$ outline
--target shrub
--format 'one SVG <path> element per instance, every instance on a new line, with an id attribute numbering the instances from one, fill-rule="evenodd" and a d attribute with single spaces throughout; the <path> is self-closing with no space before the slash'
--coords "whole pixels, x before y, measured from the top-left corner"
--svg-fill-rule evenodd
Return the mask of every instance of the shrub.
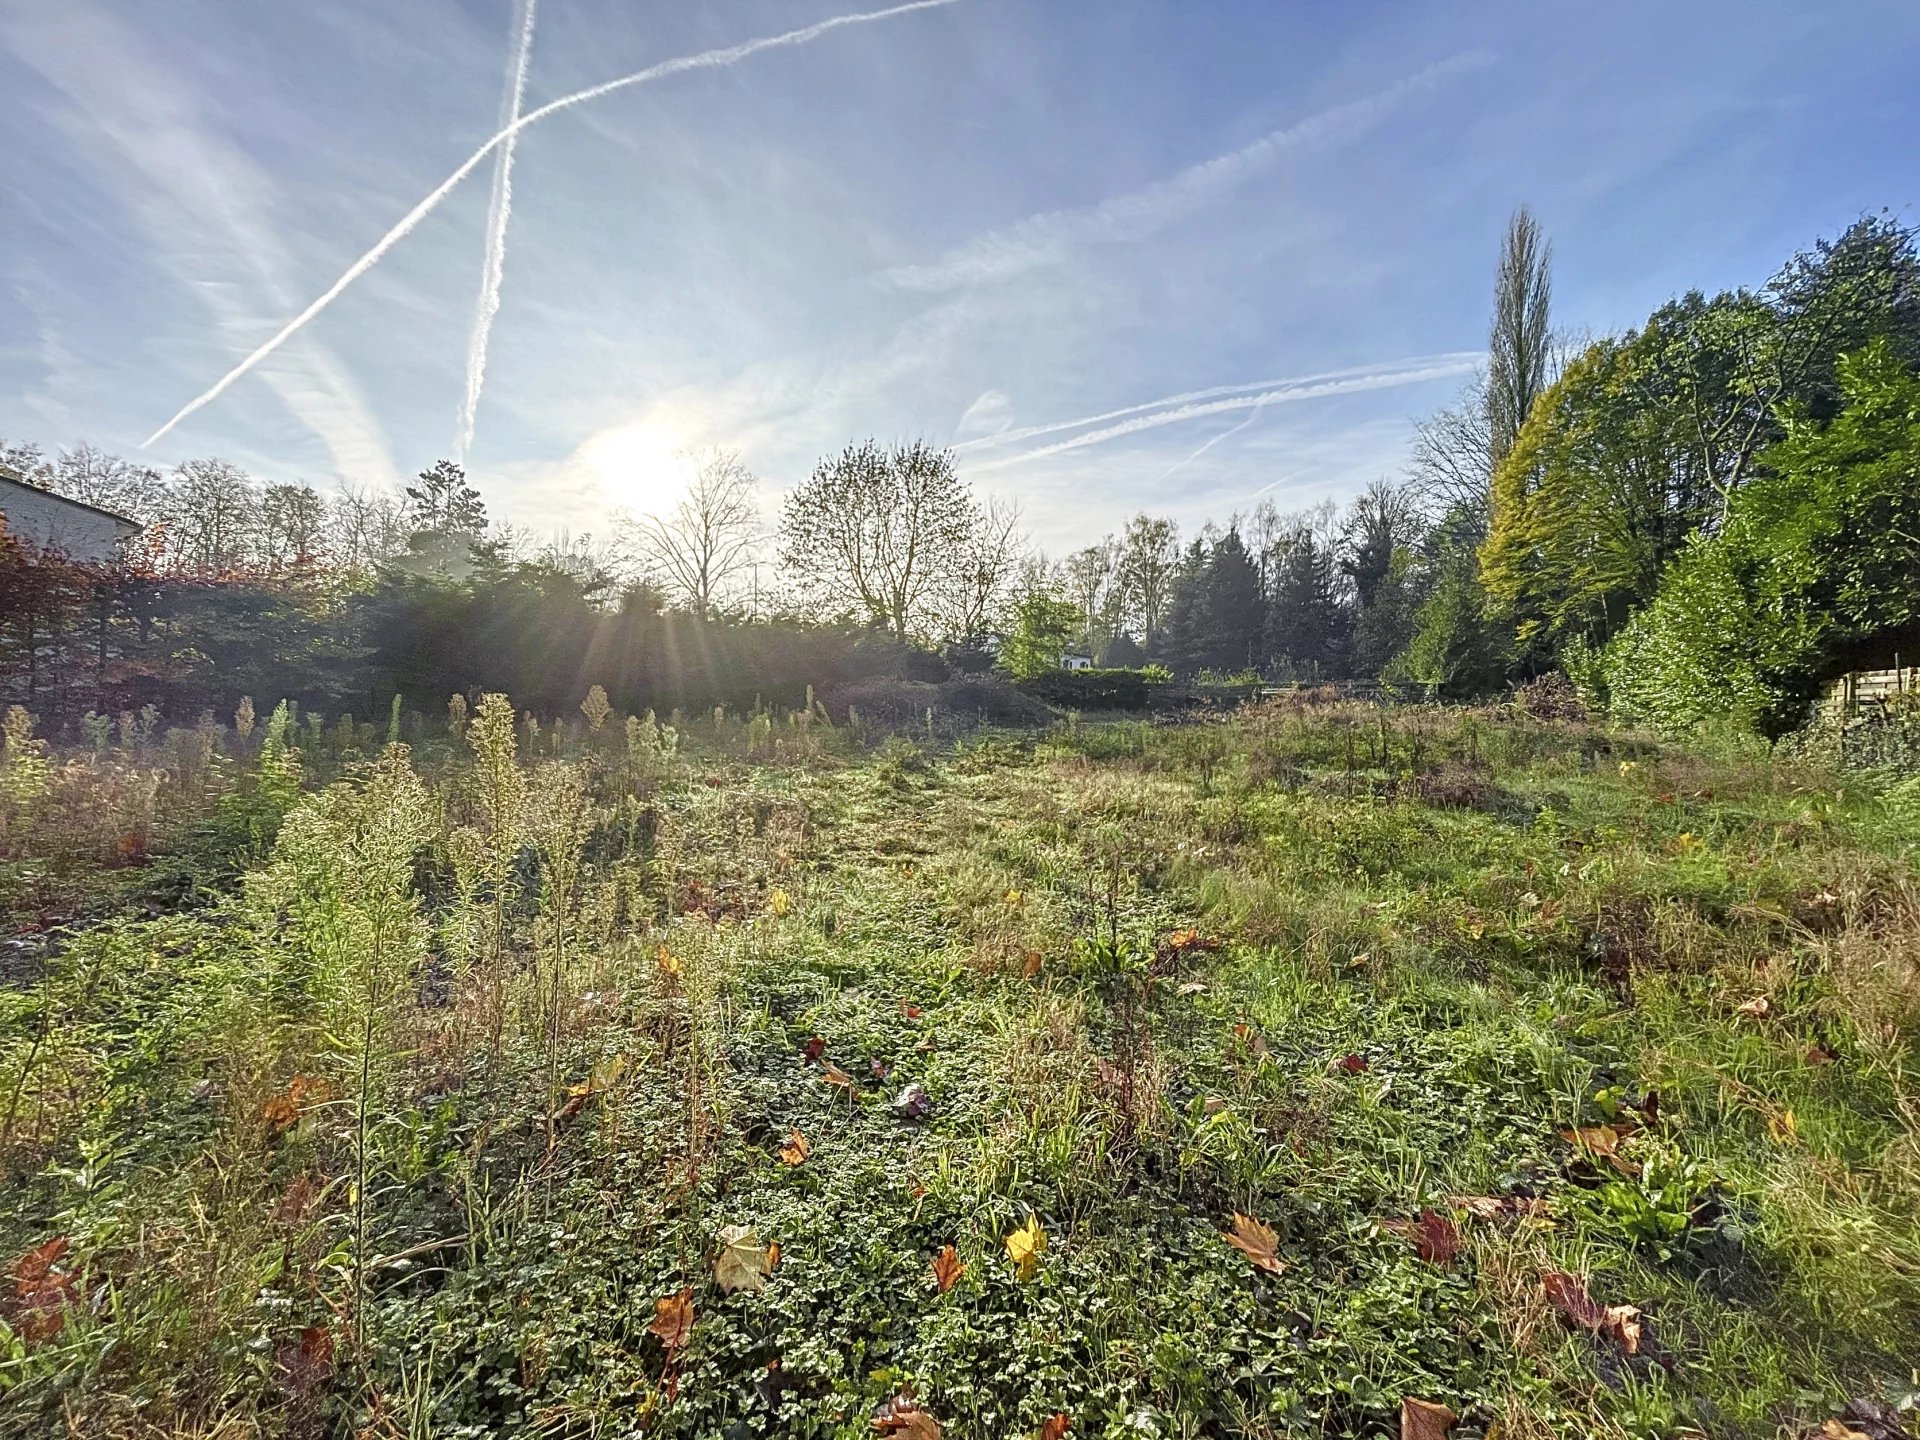
<path id="1" fill-rule="evenodd" d="M 1086 669 L 1077 671 L 1051 670 L 1021 681 L 1019 688 L 1027 694 L 1050 704 L 1072 709 L 1145 709 L 1148 703 L 1149 693 L 1148 677 L 1143 671 L 1131 669 Z"/>

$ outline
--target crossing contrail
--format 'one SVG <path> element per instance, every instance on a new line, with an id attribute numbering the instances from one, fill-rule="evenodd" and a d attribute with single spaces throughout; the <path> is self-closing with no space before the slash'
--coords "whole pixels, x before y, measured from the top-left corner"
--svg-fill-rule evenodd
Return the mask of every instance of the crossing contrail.
<path id="1" fill-rule="evenodd" d="M 986 473 L 1149 429 L 1215 414 L 1309 400 L 1327 396 L 1395 387 L 1469 373 L 1474 367 L 1473 359 L 1460 359 L 1413 369 L 1396 368 L 1373 373 L 1349 372 L 1346 376 L 1293 383 L 1289 388 L 1271 389 L 1262 393 L 1179 404 L 1162 401 L 1156 406 L 1131 407 L 1132 417 L 1061 441 L 971 466 L 972 473 Z M 1090 422 L 1083 420 L 1050 428 L 1069 428 Z"/>
<path id="2" fill-rule="evenodd" d="M 385 256 L 498 147 L 525 128 L 561 110 L 630 87 L 694 70 L 725 67 L 764 50 L 808 43 L 832 30 L 950 5 L 958 0 L 912 0 L 883 9 L 836 16 L 809 26 L 723 48 L 673 59 L 562 97 L 526 113 L 488 140 L 411 210 L 319 296 L 275 334 L 143 441 L 142 449 L 152 445 L 190 415 L 210 403 L 294 335 Z"/>
<path id="3" fill-rule="evenodd" d="M 1240 433 L 1258 421 L 1265 404 L 1265 397 L 1257 397 L 1258 401 L 1249 416 L 1225 431 L 1212 436 L 1185 457 L 1167 469 L 1159 478 L 1165 480 L 1195 461 L 1216 445 Z"/>
<path id="4" fill-rule="evenodd" d="M 467 355 L 466 386 L 454 459 L 464 465 L 473 439 L 478 405 L 482 391 L 492 323 L 500 307 L 505 245 L 512 201 L 512 171 L 518 137 L 515 131 L 503 142 L 498 151 L 490 199 L 482 284 Z M 522 0 L 521 22 L 509 72 L 507 96 L 503 99 L 502 124 L 509 129 L 519 120 L 524 99 L 538 0 Z"/>

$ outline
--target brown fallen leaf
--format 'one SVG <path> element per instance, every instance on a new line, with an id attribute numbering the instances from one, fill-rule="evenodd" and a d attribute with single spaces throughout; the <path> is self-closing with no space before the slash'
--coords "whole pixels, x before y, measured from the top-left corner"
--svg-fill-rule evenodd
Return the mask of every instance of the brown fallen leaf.
<path id="1" fill-rule="evenodd" d="M 878 1433 L 903 1437 L 907 1440 L 939 1440 L 941 1428 L 937 1420 L 922 1408 L 908 1389 L 903 1389 L 883 1404 L 872 1420 L 872 1428 Z"/>
<path id="2" fill-rule="evenodd" d="M 1276 1275 L 1284 1272 L 1285 1262 L 1276 1255 L 1278 1237 L 1273 1229 L 1251 1216 L 1236 1211 L 1231 1220 L 1232 1230 L 1221 1233 L 1229 1245 L 1242 1252 L 1255 1267 Z"/>
<path id="3" fill-rule="evenodd" d="M 829 1061 L 822 1060 L 823 1077 L 827 1083 L 850 1093 L 857 1093 L 858 1085 L 852 1076 Z"/>
<path id="4" fill-rule="evenodd" d="M 955 1247 L 949 1244 L 933 1257 L 931 1264 L 933 1276 L 940 1292 L 944 1293 L 952 1288 L 968 1267 L 958 1260 Z"/>
<path id="5" fill-rule="evenodd" d="M 1401 1407 L 1400 1440 L 1446 1440 L 1457 1417 L 1451 1409 L 1444 1404 L 1404 1396 Z"/>
<path id="6" fill-rule="evenodd" d="M 778 1156 L 783 1163 L 789 1166 L 799 1166 L 805 1161 L 810 1153 L 810 1144 L 799 1128 L 791 1128 L 789 1140 L 778 1147 Z"/>
<path id="7" fill-rule="evenodd" d="M 1029 949 L 1022 953 L 1022 977 L 1031 980 L 1038 976 L 1044 964 L 1044 957 L 1040 951 Z"/>
<path id="8" fill-rule="evenodd" d="M 1369 1067 L 1367 1059 L 1357 1053 L 1347 1055 L 1335 1062 L 1335 1067 L 1344 1073 L 1353 1074 L 1364 1073 Z"/>
<path id="9" fill-rule="evenodd" d="M 1805 1063 L 1812 1067 L 1819 1067 L 1831 1063 L 1835 1057 L 1831 1052 L 1821 1045 L 1817 1043 L 1809 1047 L 1804 1056 Z"/>
<path id="10" fill-rule="evenodd" d="M 1269 1054 L 1269 1046 L 1264 1037 L 1247 1022 L 1237 1022 L 1233 1028 L 1233 1033 L 1248 1049 L 1256 1059 L 1265 1060 Z"/>
<path id="11" fill-rule="evenodd" d="M 1580 1278 L 1561 1272 L 1543 1272 L 1542 1281 L 1548 1299 L 1571 1324 L 1597 1334 L 1606 1334 L 1615 1340 L 1628 1355 L 1639 1354 L 1642 1336 L 1641 1311 L 1632 1305 L 1603 1306 L 1592 1298 Z"/>
<path id="12" fill-rule="evenodd" d="M 1631 1125 L 1600 1125 L 1558 1131 L 1560 1138 L 1592 1158 L 1603 1159 L 1618 1172 L 1630 1178 L 1640 1174 L 1640 1165 L 1619 1154 L 1619 1145 L 1635 1132 Z"/>
<path id="13" fill-rule="evenodd" d="M 900 1013 L 903 1017 L 910 1020 L 916 1020 L 922 1017 L 923 1011 L 920 1007 L 901 1000 L 899 1004 Z"/>
<path id="14" fill-rule="evenodd" d="M 301 1398 L 313 1395 L 327 1383 L 333 1372 L 334 1344 L 331 1331 L 323 1326 L 304 1327 L 297 1337 L 275 1347 L 275 1359 L 280 1387 L 290 1396 Z"/>
<path id="15" fill-rule="evenodd" d="M 1461 1239 L 1458 1227 L 1450 1217 L 1430 1209 L 1423 1209 L 1419 1217 L 1413 1220 L 1387 1220 L 1379 1222 L 1382 1228 L 1403 1237 L 1412 1245 L 1421 1260 L 1434 1265 L 1447 1265 L 1457 1256 L 1461 1247 Z"/>
<path id="16" fill-rule="evenodd" d="M 818 1061 L 824 1053 L 826 1041 L 821 1037 L 813 1036 L 808 1039 L 803 1049 L 803 1053 L 808 1061 Z"/>
<path id="17" fill-rule="evenodd" d="M 692 1300 L 692 1288 L 688 1286 L 671 1296 L 655 1301 L 656 1316 L 648 1327 L 648 1332 L 659 1338 L 670 1352 L 684 1346 L 690 1334 L 694 1319 Z"/>
<path id="18" fill-rule="evenodd" d="M 285 1091 L 270 1097 L 261 1105 L 259 1114 L 270 1136 L 275 1137 L 295 1126 L 306 1108 L 332 1098 L 332 1089 L 323 1078 L 296 1073 Z"/>
<path id="19" fill-rule="evenodd" d="M 1063 1411 L 1050 1417 L 1042 1423 L 1036 1440 L 1062 1440 L 1072 1428 L 1072 1418 Z"/>
<path id="20" fill-rule="evenodd" d="M 1857 1429 L 1837 1419 L 1829 1418 L 1824 1420 L 1816 1434 L 1820 1440 L 1873 1440 L 1868 1432 Z"/>
<path id="21" fill-rule="evenodd" d="M 728 1225 L 718 1231 L 721 1251 L 715 1262 L 715 1278 L 723 1292 L 730 1293 L 741 1291 L 756 1292 L 765 1289 L 766 1279 L 778 1261 L 777 1246 L 763 1246 L 752 1226 Z"/>
<path id="22" fill-rule="evenodd" d="M 53 1337 L 64 1328 L 67 1308 L 77 1299 L 78 1279 L 60 1264 L 70 1250 L 70 1240 L 59 1235 L 20 1255 L 12 1268 L 13 1294 L 0 1298 L 0 1310 L 21 1339 L 29 1344 Z"/>
<path id="23" fill-rule="evenodd" d="M 1750 1018 L 1762 1018 L 1768 1015 L 1771 1009 L 1771 1003 L 1769 997 L 1762 995 L 1749 1000 L 1737 1007 L 1737 1013 Z"/>

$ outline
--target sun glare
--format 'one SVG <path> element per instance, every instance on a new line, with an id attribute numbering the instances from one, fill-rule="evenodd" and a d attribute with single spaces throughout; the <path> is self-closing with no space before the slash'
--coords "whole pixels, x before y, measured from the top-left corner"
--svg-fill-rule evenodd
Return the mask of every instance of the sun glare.
<path id="1" fill-rule="evenodd" d="M 643 420 L 605 430 L 591 437 L 579 448 L 578 459 L 596 481 L 609 504 L 644 513 L 666 508 L 674 502 L 684 484 L 686 438 L 657 420 Z"/>

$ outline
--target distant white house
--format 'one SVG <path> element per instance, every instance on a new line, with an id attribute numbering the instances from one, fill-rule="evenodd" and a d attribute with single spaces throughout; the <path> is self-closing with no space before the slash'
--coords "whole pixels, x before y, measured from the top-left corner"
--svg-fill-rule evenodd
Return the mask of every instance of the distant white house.
<path id="1" fill-rule="evenodd" d="M 127 517 L 26 484 L 5 471 L 0 471 L 0 519 L 7 533 L 39 551 L 56 553 L 81 562 L 105 562 L 116 558 L 122 547 L 141 533 L 143 526 Z"/>
<path id="2" fill-rule="evenodd" d="M 1094 662 L 1091 656 L 1081 652 L 1067 651 L 1062 654 L 1060 668 L 1071 671 L 1088 670 L 1094 668 Z"/>

